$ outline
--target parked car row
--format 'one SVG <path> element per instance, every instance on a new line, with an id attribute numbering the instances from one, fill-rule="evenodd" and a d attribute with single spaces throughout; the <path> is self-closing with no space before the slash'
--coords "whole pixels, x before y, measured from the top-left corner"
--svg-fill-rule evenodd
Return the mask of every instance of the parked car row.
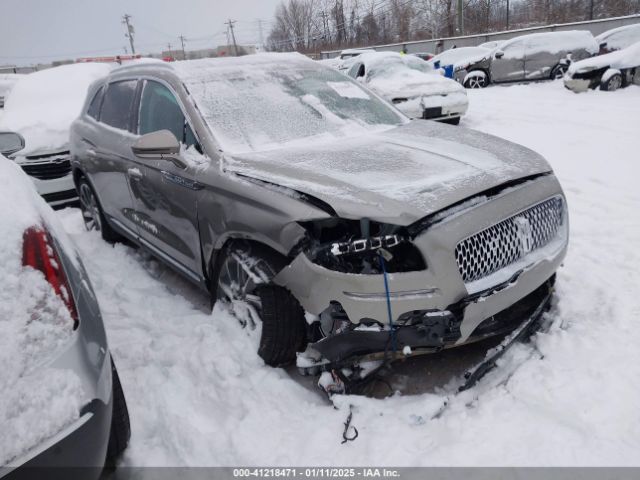
<path id="1" fill-rule="evenodd" d="M 493 83 L 501 83 L 563 78 L 572 64 L 592 57 L 628 48 L 640 41 L 640 23 L 613 29 L 603 33 L 594 38 L 589 31 L 561 31 L 527 34 L 507 40 L 485 42 L 476 47 L 453 48 L 434 56 L 427 54 L 413 54 L 428 61 L 433 68 L 442 72 L 444 76 L 456 80 L 466 88 L 483 88 Z M 611 72 L 604 76 L 605 80 L 590 81 L 588 89 L 600 86 L 604 89 L 611 90 L 636 82 L 635 74 L 632 70 L 637 66 L 632 48 L 627 54 L 615 56 L 610 60 L 603 60 L 602 67 L 609 61 L 620 67 L 610 66 L 615 70 L 622 68 L 625 72 Z M 352 49 L 345 52 L 345 58 L 352 59 L 364 53 L 370 53 L 372 49 Z M 585 83 L 568 81 L 566 87 L 578 91 L 583 87 L 572 87 Z M 352 61 L 340 63 L 340 69 L 346 70 L 352 65 Z M 595 64 L 585 63 L 583 68 L 590 68 L 601 63 L 597 60 Z M 577 80 L 583 80 L 581 66 L 571 72 L 581 71 Z M 615 59 L 624 59 L 621 64 Z"/>

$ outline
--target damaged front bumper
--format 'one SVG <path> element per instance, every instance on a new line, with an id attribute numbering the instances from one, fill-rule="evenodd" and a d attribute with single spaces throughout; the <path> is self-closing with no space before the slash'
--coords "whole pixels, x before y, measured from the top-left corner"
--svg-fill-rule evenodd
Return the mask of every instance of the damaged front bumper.
<path id="1" fill-rule="evenodd" d="M 289 289 L 309 314 L 320 318 L 328 309 L 337 310 L 348 325 L 325 334 L 323 338 L 309 345 L 326 361 L 338 363 L 358 357 L 402 356 L 406 347 L 426 353 L 463 344 L 513 329 L 527 316 L 526 309 L 536 306 L 538 296 L 551 288 L 555 272 L 565 256 L 568 236 L 568 218 L 565 211 L 563 223 L 557 237 L 541 248 L 479 281 L 464 281 L 455 253 L 456 245 L 488 226 L 509 218 L 536 204 L 552 198 L 563 198 L 559 184 L 552 174 L 510 188 L 467 209 L 453 211 L 417 234 L 413 241 L 424 257 L 427 268 L 421 271 L 388 274 L 389 299 L 385 291 L 383 275 L 349 274 L 328 269 L 314 263 L 303 253 L 277 275 L 274 282 Z M 389 334 L 393 324 L 393 335 Z"/>

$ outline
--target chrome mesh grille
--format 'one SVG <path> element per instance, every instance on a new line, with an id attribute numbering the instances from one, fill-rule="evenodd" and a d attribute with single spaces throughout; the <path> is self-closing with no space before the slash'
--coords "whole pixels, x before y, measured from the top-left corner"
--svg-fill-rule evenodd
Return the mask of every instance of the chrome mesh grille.
<path id="1" fill-rule="evenodd" d="M 563 222 L 563 201 L 561 197 L 554 197 L 487 228 L 459 242 L 455 249 L 456 260 L 461 274 L 465 283 L 473 282 L 489 275 L 515 262 L 533 251 L 546 245 L 557 235 L 559 228 Z"/>

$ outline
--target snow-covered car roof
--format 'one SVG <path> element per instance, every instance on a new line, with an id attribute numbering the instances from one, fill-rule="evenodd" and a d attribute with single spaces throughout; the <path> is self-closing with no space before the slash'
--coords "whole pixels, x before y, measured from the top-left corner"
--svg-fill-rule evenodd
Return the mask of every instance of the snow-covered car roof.
<path id="1" fill-rule="evenodd" d="M 453 80 L 444 77 L 438 72 L 434 71 L 433 66 L 429 63 L 413 55 L 401 55 L 396 52 L 377 52 L 365 54 L 359 57 L 357 62 L 365 65 L 366 81 L 369 87 L 379 94 L 390 99 L 397 96 L 413 97 L 419 95 L 428 95 L 443 94 L 464 90 L 462 86 Z"/>
<path id="2" fill-rule="evenodd" d="M 599 35 L 595 38 L 599 45 L 606 44 L 606 48 L 610 50 L 618 50 L 626 48 L 632 45 L 640 40 L 640 23 L 637 24 L 624 26 L 609 30 Z"/>
<path id="3" fill-rule="evenodd" d="M 570 51 L 580 49 L 584 49 L 593 55 L 599 52 L 599 46 L 592 34 L 588 31 L 584 30 L 572 30 L 568 31 L 545 32 L 529 34 L 515 37 L 502 43 L 498 48 L 505 49 L 512 44 L 523 40 L 527 42 L 528 50 L 528 54 L 540 52 L 558 53 L 564 51 Z"/>
<path id="4" fill-rule="evenodd" d="M 582 72 L 595 69 L 607 67 L 617 69 L 623 69 L 636 67 L 640 67 L 640 41 L 628 47 L 606 54 L 588 58 L 571 64 L 567 73 L 570 76 L 578 72 Z"/>
<path id="5" fill-rule="evenodd" d="M 457 48 L 450 49 L 439 54 L 432 58 L 429 62 L 432 65 L 439 61 L 441 67 L 458 64 L 460 62 L 473 62 L 481 59 L 490 53 L 490 49 L 479 47 L 463 47 Z"/>
<path id="6" fill-rule="evenodd" d="M 375 50 L 373 49 L 343 49 L 340 54 L 340 58 L 344 59 L 353 56 L 357 56 L 362 54 L 365 53 L 375 52 Z"/>
<path id="7" fill-rule="evenodd" d="M 23 266 L 23 238 L 26 230 L 36 226 L 45 226 L 69 260 L 76 260 L 75 249 L 58 223 L 58 219 L 37 193 L 33 183 L 16 163 L 0 155 L 0 180 L 3 197 L 0 205 L 0 339 L 0 424 L 5 432 L 12 432 L 0 439 L 0 465 L 5 465 L 54 434 L 76 419 L 87 397 L 83 394 L 81 380 L 70 370 L 51 368 L 46 364 L 52 356 L 64 349 L 74 334 L 73 321 L 64 303 L 39 270 Z"/>
<path id="8" fill-rule="evenodd" d="M 477 46 L 482 48 L 493 49 L 500 46 L 500 45 L 504 43 L 504 39 L 499 41 L 491 41 L 485 42 Z"/>
<path id="9" fill-rule="evenodd" d="M 6 100 L 3 116 L 0 120 L 0 130 L 17 131 L 25 137 L 25 148 L 20 154 L 46 153 L 65 149 L 68 143 L 69 127 L 78 116 L 84 103 L 88 88 L 96 80 L 107 75 L 111 69 L 110 65 L 102 63 L 82 63 L 65 65 L 28 74 L 19 79 L 12 88 L 11 94 Z"/>

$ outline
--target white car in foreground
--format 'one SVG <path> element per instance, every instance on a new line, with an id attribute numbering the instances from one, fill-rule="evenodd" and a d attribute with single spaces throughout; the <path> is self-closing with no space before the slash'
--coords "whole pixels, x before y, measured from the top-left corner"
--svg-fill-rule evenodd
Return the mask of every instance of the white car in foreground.
<path id="1" fill-rule="evenodd" d="M 12 154 L 11 159 L 18 163 L 34 182 L 39 194 L 54 207 L 62 206 L 78 200 L 72 177 L 68 143 L 69 139 L 69 127 L 79 114 L 85 99 L 87 91 L 93 81 L 106 75 L 110 70 L 109 64 L 87 63 L 61 66 L 25 75 L 16 82 L 6 100 L 2 118 L 0 118 L 0 132 L 17 132 L 24 138 L 24 148 Z"/>
<path id="2" fill-rule="evenodd" d="M 413 118 L 436 120 L 457 125 L 468 109 L 468 100 L 464 88 L 456 82 L 443 76 L 426 62 L 412 55 L 401 55 L 395 52 L 376 52 L 360 55 L 352 64 L 346 74 L 365 84 L 376 93 L 391 102 L 406 115 Z"/>
<path id="3" fill-rule="evenodd" d="M 590 58 L 571 64 L 564 78 L 565 87 L 577 93 L 596 88 L 607 91 L 613 91 L 632 84 L 640 85 L 640 41 L 624 49 Z"/>

